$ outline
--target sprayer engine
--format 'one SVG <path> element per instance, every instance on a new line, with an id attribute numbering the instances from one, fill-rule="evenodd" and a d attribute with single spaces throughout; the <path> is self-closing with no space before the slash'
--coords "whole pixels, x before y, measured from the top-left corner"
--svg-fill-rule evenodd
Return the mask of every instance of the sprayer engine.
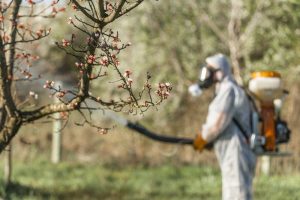
<path id="1" fill-rule="evenodd" d="M 290 129 L 288 127 L 286 122 L 281 120 L 277 120 L 276 123 L 276 144 L 281 144 L 288 143 L 290 139 Z"/>
<path id="2" fill-rule="evenodd" d="M 280 111 L 285 97 L 288 92 L 282 89 L 281 77 L 279 73 L 274 71 L 261 71 L 259 72 L 255 72 L 251 74 L 251 78 L 249 82 L 249 89 L 252 95 L 258 100 L 259 108 L 259 114 L 255 116 L 254 114 L 252 117 L 252 121 L 256 130 L 253 130 L 250 140 L 250 144 L 252 149 L 258 154 L 279 155 L 279 144 L 287 143 L 290 138 L 290 131 L 285 121 L 281 120 L 280 115 Z"/>

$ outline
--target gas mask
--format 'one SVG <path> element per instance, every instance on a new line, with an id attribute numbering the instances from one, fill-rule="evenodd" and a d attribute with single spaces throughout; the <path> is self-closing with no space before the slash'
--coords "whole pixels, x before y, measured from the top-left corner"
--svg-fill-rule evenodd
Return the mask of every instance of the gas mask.
<path id="1" fill-rule="evenodd" d="M 215 72 L 216 72 L 220 69 L 213 69 L 213 68 L 206 65 L 202 67 L 201 66 L 199 77 L 198 83 L 194 84 L 190 86 L 189 87 L 189 91 L 192 96 L 199 96 L 202 94 L 202 90 L 210 88 L 215 82 L 214 77 Z"/>

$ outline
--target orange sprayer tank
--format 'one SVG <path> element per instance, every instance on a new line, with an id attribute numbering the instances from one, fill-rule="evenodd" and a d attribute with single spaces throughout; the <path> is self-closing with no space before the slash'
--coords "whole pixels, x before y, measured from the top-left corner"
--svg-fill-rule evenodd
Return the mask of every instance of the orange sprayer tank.
<path id="1" fill-rule="evenodd" d="M 262 134 L 265 136 L 266 140 L 265 146 L 265 150 L 270 151 L 275 151 L 276 149 L 275 117 L 274 100 L 280 97 L 282 93 L 281 82 L 281 77 L 279 73 L 274 71 L 262 71 L 258 72 L 254 72 L 251 74 L 251 78 L 249 82 L 249 89 L 255 96 L 259 101 L 261 109 L 262 127 Z"/>

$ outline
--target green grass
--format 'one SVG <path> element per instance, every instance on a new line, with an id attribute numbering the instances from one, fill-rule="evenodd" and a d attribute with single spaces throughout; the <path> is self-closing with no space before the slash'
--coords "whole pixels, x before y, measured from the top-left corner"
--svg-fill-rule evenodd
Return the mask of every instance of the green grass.
<path id="1" fill-rule="evenodd" d="M 97 199 L 120 200 L 138 200 L 142 199 L 161 200 L 188 200 L 199 199 L 210 200 L 221 199 L 221 182 L 219 170 L 203 166 L 187 166 L 177 167 L 173 166 L 149 167 L 116 167 L 93 164 L 89 164 L 63 163 L 55 165 L 45 161 L 36 161 L 28 163 L 15 163 L 13 175 L 13 183 L 7 191 L 1 190 L 2 196 L 6 195 L 6 199 L 30 199 L 34 200 L 41 199 Z M 289 176 L 256 177 L 254 186 L 255 190 L 255 200 L 261 200 L 271 199 L 274 200 L 300 200 L 300 175 Z M 0 175 L 3 178 L 2 169 Z M 3 189 L 3 183 L 1 185 Z"/>

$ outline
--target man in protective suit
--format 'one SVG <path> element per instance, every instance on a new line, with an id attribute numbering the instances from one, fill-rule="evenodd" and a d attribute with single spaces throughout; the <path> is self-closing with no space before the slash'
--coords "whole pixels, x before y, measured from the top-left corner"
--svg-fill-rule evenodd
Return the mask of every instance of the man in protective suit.
<path id="1" fill-rule="evenodd" d="M 248 141 L 248 135 L 243 130 L 250 130 L 250 103 L 243 89 L 237 85 L 232 76 L 230 65 L 226 57 L 222 54 L 218 54 L 213 56 L 206 58 L 206 66 L 202 68 L 200 72 L 199 83 L 190 88 L 190 92 L 192 92 L 200 94 L 202 89 L 215 85 L 215 97 L 209 106 L 208 115 L 205 123 L 194 141 L 194 148 L 200 152 L 212 143 L 221 169 L 222 179 L 222 200 L 252 200 L 252 181 L 255 173 L 256 157 L 250 148 Z"/>

